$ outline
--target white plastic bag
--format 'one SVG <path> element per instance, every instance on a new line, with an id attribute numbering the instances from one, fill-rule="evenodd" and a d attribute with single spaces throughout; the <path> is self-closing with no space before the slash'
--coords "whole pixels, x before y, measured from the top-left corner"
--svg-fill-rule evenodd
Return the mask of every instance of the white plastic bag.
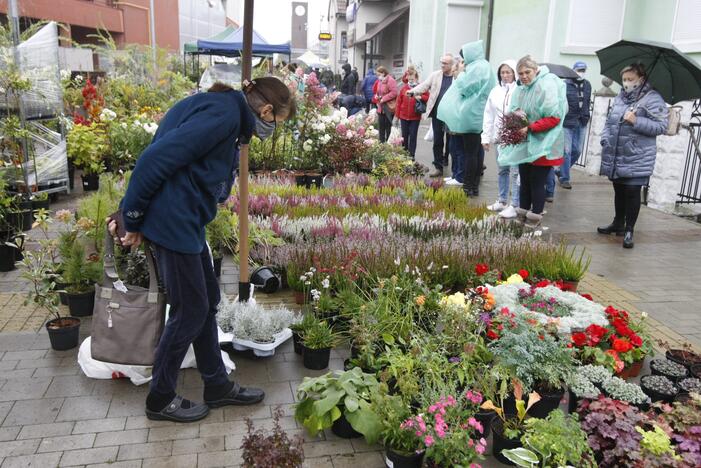
<path id="1" fill-rule="evenodd" d="M 434 134 L 433 131 L 432 126 L 430 126 L 424 137 L 424 140 L 429 142 L 433 142 L 434 138 Z"/>

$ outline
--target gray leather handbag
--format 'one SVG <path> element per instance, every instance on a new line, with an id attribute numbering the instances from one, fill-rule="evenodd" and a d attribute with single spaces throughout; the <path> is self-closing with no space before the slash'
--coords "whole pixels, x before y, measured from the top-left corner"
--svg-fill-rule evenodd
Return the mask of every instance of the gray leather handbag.
<path id="1" fill-rule="evenodd" d="M 104 272 L 102 284 L 97 284 L 93 314 L 91 338 L 91 354 L 93 359 L 105 362 L 130 365 L 149 366 L 153 364 L 156 347 L 163 331 L 166 302 L 165 294 L 159 291 L 157 274 L 149 247 L 145 246 L 149 275 L 149 288 L 127 285 L 121 285 L 115 264 L 114 253 L 114 242 L 108 231 L 105 237 Z"/>

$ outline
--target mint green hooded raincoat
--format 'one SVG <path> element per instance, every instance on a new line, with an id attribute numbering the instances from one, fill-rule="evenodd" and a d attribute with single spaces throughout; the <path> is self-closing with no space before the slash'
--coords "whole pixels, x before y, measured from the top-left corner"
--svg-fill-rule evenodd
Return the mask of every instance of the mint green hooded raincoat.
<path id="1" fill-rule="evenodd" d="M 484 109 L 490 92 L 498 84 L 489 64 L 484 57 L 483 41 L 480 40 L 463 45 L 462 50 L 463 56 L 466 66 L 465 70 L 456 78 L 441 100 L 437 113 L 437 117 L 446 124 L 451 133 L 474 133 L 479 134 L 482 130 Z"/>
<path id="2" fill-rule="evenodd" d="M 533 162 L 543 156 L 552 160 L 561 158 L 564 153 L 563 121 L 568 111 L 565 82 L 550 72 L 547 66 L 540 66 L 539 72 L 529 85 L 519 85 L 512 95 L 509 112 L 520 109 L 525 112 L 529 123 L 534 122 L 545 117 L 557 117 L 561 120 L 555 128 L 542 132 L 529 132 L 526 141 L 520 144 L 501 147 L 499 151 L 498 163 L 501 167 Z"/>

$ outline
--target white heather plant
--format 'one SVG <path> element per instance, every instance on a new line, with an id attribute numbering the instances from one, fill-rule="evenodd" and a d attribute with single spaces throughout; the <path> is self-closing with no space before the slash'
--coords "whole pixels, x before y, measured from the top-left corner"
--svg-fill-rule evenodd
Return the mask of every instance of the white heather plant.
<path id="1" fill-rule="evenodd" d="M 604 382 L 612 377 L 612 372 L 608 368 L 601 366 L 597 366 L 589 364 L 580 367 L 576 369 L 577 374 L 585 378 L 594 384 L 603 384 Z"/>
<path id="2" fill-rule="evenodd" d="M 648 403 L 651 402 L 649 398 L 643 391 L 640 386 L 634 383 L 630 383 L 618 377 L 611 377 L 602 384 L 603 390 L 612 398 L 624 401 L 636 405 Z"/>
<path id="3" fill-rule="evenodd" d="M 274 341 L 276 335 L 292 324 L 296 315 L 285 307 L 265 308 L 253 302 L 233 302 L 223 299 L 217 315 L 217 322 L 224 332 L 231 332 L 236 339 L 246 340 L 267 343 Z"/>

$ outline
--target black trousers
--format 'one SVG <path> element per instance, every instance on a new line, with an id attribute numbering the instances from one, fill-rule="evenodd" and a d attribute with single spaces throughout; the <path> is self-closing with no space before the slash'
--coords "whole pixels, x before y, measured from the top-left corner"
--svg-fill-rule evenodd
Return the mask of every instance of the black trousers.
<path id="1" fill-rule="evenodd" d="M 519 198 L 520 204 L 520 208 L 531 211 L 536 214 L 542 214 L 544 208 L 546 191 L 545 187 L 548 175 L 552 166 L 537 166 L 529 163 L 519 164 L 520 185 Z"/>
<path id="2" fill-rule="evenodd" d="M 629 185 L 617 183 L 613 183 L 614 191 L 614 198 L 615 214 L 614 223 L 625 226 L 625 231 L 633 231 L 639 214 L 641 202 L 641 185 Z"/>
<path id="3" fill-rule="evenodd" d="M 436 169 L 442 170 L 444 166 L 448 164 L 449 144 L 450 135 L 447 134 L 447 128 L 444 122 L 436 117 L 432 117 L 431 122 L 433 133 L 433 144 L 432 148 L 434 157 L 433 164 Z"/>
<path id="4" fill-rule="evenodd" d="M 403 146 L 409 153 L 414 160 L 415 154 L 416 150 L 417 142 L 418 131 L 420 122 L 419 120 L 407 120 L 401 119 L 401 130 L 403 141 Z"/>
<path id="5" fill-rule="evenodd" d="M 387 114 L 385 110 L 383 113 L 378 113 L 379 127 L 379 141 L 382 143 L 386 143 L 389 137 L 392 125 L 392 120 L 393 116 L 391 114 Z"/>
<path id="6" fill-rule="evenodd" d="M 478 191 L 482 168 L 482 163 L 484 156 L 484 152 L 480 159 L 481 141 L 481 136 L 477 133 L 460 134 L 463 142 L 464 158 L 464 178 L 463 189 L 466 191 Z"/>
<path id="7" fill-rule="evenodd" d="M 193 345 L 197 366 L 206 387 L 225 385 L 229 380 L 221 355 L 218 338 L 218 331 L 215 317 L 220 299 L 219 285 L 215 276 L 209 252 L 206 246 L 200 254 L 185 254 L 173 251 L 152 243 L 159 274 L 166 290 L 170 306 L 169 317 L 157 346 L 150 390 L 157 395 L 174 395 L 179 369 L 190 345 Z"/>

